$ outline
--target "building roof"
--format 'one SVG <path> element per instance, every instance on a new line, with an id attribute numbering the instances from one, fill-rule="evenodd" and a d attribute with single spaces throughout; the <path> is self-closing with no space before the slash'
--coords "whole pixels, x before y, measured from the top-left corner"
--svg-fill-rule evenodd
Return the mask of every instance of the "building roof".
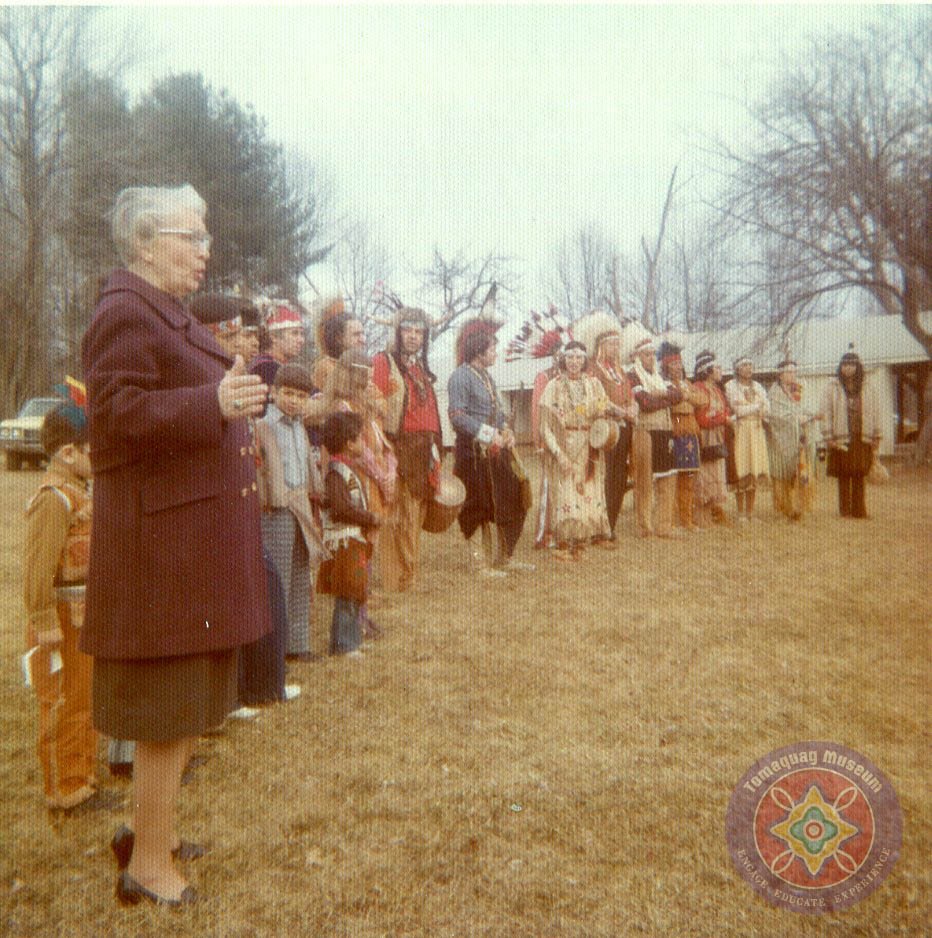
<path id="1" fill-rule="evenodd" d="M 908 331 L 899 316 L 877 315 L 867 317 L 815 320 L 795 326 L 785 344 L 771 328 L 758 326 L 741 326 L 728 330 L 680 335 L 685 344 L 682 355 L 688 375 L 692 375 L 696 354 L 707 347 L 715 352 L 724 371 L 731 374 L 736 358 L 747 355 L 753 359 L 757 372 L 775 372 L 777 364 L 787 356 L 796 361 L 801 374 L 834 374 L 841 357 L 852 344 L 867 368 L 890 364 L 908 364 L 927 361 L 928 357 L 922 346 Z M 501 390 L 532 388 L 536 375 L 551 364 L 551 359 L 524 359 L 512 362 L 499 361 L 490 371 Z M 454 367 L 453 361 L 442 355 L 434 368 L 444 385 Z"/>
<path id="2" fill-rule="evenodd" d="M 814 320 L 795 326 L 784 344 L 779 334 L 766 327 L 744 326 L 725 331 L 692 334 L 688 335 L 683 357 L 689 371 L 699 351 L 708 347 L 715 352 L 724 370 L 731 371 L 733 362 L 740 356 L 748 355 L 754 361 L 756 370 L 763 372 L 774 371 L 781 360 L 788 357 L 796 361 L 800 372 L 814 374 L 834 372 L 841 357 L 851 346 L 868 368 L 892 364 L 906 364 L 927 361 L 928 357 L 923 347 L 909 332 L 899 317 L 890 315 L 876 315 L 866 317 Z"/>

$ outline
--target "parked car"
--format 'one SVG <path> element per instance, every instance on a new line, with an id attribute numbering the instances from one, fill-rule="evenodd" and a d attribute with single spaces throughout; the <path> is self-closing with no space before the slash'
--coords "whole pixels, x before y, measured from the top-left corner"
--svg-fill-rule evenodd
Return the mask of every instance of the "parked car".
<path id="1" fill-rule="evenodd" d="M 0 422 L 0 449 L 5 451 L 7 468 L 12 471 L 17 471 L 24 462 L 38 469 L 46 458 L 39 439 L 40 429 L 44 418 L 47 413 L 62 402 L 61 397 L 42 397 L 27 399 L 16 417 Z"/>

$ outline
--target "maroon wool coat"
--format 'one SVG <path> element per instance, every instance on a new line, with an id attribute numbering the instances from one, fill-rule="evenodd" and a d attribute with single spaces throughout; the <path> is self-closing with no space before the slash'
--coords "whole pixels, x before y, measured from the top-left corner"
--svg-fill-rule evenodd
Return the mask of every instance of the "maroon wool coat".
<path id="1" fill-rule="evenodd" d="M 201 653 L 235 647 L 255 640 L 270 631 L 270 616 L 261 554 L 260 511 L 255 482 L 255 459 L 246 421 L 225 421 L 218 405 L 217 386 L 231 362 L 210 334 L 173 298 L 128 271 L 119 270 L 109 279 L 82 344 L 94 485 L 95 504 L 81 650 L 96 657 L 118 659 L 154 658 Z"/>

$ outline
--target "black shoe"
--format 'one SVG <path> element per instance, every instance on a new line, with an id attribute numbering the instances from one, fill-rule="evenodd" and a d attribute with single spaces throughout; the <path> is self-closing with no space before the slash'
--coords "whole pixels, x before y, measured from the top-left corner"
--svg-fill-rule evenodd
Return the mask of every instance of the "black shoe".
<path id="1" fill-rule="evenodd" d="M 186 886 L 178 899 L 169 899 L 161 896 L 145 888 L 124 871 L 119 876 L 116 887 L 116 897 L 122 905 L 135 905 L 144 900 L 161 906 L 176 907 L 193 903 L 197 901 L 197 894 L 193 887 Z"/>
<path id="2" fill-rule="evenodd" d="M 300 653 L 286 654 L 286 661 L 302 663 L 312 663 L 321 660 L 322 656 L 312 652 Z"/>
<path id="3" fill-rule="evenodd" d="M 132 855 L 134 844 L 134 832 L 125 825 L 122 825 L 115 834 L 111 842 L 111 848 L 117 861 L 118 869 L 123 870 L 128 866 Z M 185 862 L 197 859 L 207 854 L 207 848 L 202 844 L 181 840 L 179 846 L 172 851 L 172 856 L 179 861 Z"/>
<path id="4" fill-rule="evenodd" d="M 113 762 L 108 764 L 110 775 L 116 777 L 132 778 L 133 773 L 133 762 Z"/>

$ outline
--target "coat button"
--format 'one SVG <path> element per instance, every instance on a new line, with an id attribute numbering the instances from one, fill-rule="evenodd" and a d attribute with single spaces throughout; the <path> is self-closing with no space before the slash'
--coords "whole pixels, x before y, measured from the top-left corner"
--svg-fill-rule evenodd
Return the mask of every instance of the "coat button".
<path id="1" fill-rule="evenodd" d="M 249 487 L 244 487 L 241 491 L 241 496 L 245 498 L 249 495 L 250 491 Z"/>
<path id="2" fill-rule="evenodd" d="M 257 482 L 253 481 L 251 485 L 251 489 L 253 492 L 257 491 Z"/>
<path id="3" fill-rule="evenodd" d="M 240 455 L 243 456 L 247 455 L 247 448 L 245 447 L 241 447 L 240 451 Z"/>

